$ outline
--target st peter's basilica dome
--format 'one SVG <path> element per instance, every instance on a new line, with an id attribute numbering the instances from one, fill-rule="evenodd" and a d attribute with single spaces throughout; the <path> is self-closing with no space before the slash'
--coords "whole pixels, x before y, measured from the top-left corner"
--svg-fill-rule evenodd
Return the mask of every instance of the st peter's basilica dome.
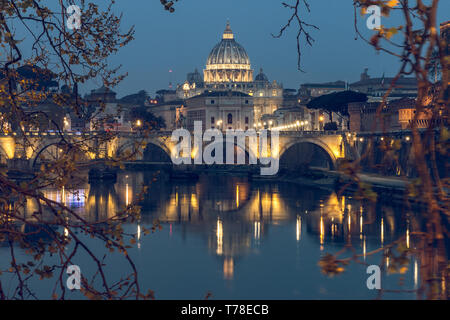
<path id="1" fill-rule="evenodd" d="M 244 48 L 234 40 L 234 35 L 228 22 L 221 41 L 214 47 L 209 55 L 204 73 L 204 82 L 209 83 L 238 82 L 253 82 L 253 70 L 251 70 L 250 60 Z"/>

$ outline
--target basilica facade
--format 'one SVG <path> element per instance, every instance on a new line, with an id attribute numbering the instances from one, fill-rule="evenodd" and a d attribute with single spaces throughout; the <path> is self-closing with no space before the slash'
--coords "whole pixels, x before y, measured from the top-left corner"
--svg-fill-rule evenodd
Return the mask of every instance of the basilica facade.
<path id="1" fill-rule="evenodd" d="M 245 103 L 240 102 L 233 106 L 233 111 L 232 115 L 239 120 L 239 126 L 233 123 L 233 128 L 245 129 L 250 125 L 257 126 L 261 121 L 263 114 L 271 114 L 281 106 L 283 102 L 283 86 L 275 81 L 271 83 L 261 68 L 255 79 L 249 56 L 244 47 L 237 42 L 228 22 L 220 42 L 213 47 L 206 61 L 206 65 L 202 76 L 198 70 L 188 74 L 185 82 L 177 87 L 176 93 L 178 98 L 186 101 L 185 108 L 186 116 L 189 123 L 192 122 L 189 118 L 189 112 L 190 106 L 195 107 L 195 115 L 203 108 L 206 115 L 207 109 L 211 108 L 210 97 L 213 92 L 238 92 Z M 246 116 L 241 116 L 248 113 L 248 107 L 252 105 L 253 115 L 245 122 Z M 213 118 L 219 121 L 228 122 L 228 119 Z M 230 95 L 217 94 L 220 96 L 230 97 Z M 242 106 L 245 110 L 240 110 L 238 105 Z M 204 104 L 200 102 L 204 100 Z"/>

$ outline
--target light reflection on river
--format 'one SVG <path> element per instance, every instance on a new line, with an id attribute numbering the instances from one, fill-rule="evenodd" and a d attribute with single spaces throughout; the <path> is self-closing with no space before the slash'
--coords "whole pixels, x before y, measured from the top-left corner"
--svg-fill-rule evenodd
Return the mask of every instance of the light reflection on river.
<path id="1" fill-rule="evenodd" d="M 209 292 L 217 299 L 373 299 L 378 293 L 367 289 L 366 282 L 368 276 L 364 266 L 352 263 L 342 275 L 330 278 L 322 274 L 317 263 L 323 254 L 340 250 L 347 244 L 351 243 L 359 253 L 364 254 L 402 236 L 406 236 L 406 246 L 415 245 L 409 235 L 412 226 L 418 227 L 418 221 L 398 208 L 380 205 L 374 211 L 359 201 L 347 196 L 338 197 L 336 193 L 285 183 L 263 182 L 249 182 L 247 178 L 218 175 L 201 176 L 197 182 L 170 181 L 163 175 L 153 182 L 154 172 L 128 172 L 119 175 L 117 183 L 87 185 L 77 190 L 75 194 L 68 190 L 46 190 L 46 196 L 54 200 L 63 201 L 85 217 L 92 221 L 108 217 L 131 202 L 140 191 L 143 185 L 149 185 L 149 191 L 142 203 L 142 221 L 127 226 L 127 230 L 138 233 L 137 247 L 129 252 L 135 259 L 141 275 L 141 286 L 155 291 L 156 299 L 201 299 Z M 418 261 L 413 259 L 403 281 L 403 289 L 413 289 L 418 283 Z M 388 275 L 383 278 L 383 288 L 399 289 L 399 275 Z M 141 227 L 150 228 L 155 218 L 161 220 L 163 229 L 147 236 L 141 234 Z M 412 293 L 387 294 L 385 298 L 416 298 Z M 379 264 L 381 255 L 363 257 L 369 264 Z M 120 265 L 112 262 L 111 274 L 120 274 Z M 28 212 L 33 212 L 33 205 L 29 204 Z"/>

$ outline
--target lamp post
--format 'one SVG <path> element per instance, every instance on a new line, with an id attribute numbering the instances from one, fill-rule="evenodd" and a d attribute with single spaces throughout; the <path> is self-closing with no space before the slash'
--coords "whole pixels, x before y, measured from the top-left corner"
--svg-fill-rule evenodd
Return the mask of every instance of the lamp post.
<path id="1" fill-rule="evenodd" d="M 319 118 L 320 128 L 319 128 L 320 130 L 318 131 L 322 131 L 323 129 L 324 116 L 322 115 L 320 115 Z"/>
<path id="2" fill-rule="evenodd" d="M 135 124 L 137 129 L 141 128 L 142 126 L 142 121 L 139 119 L 138 119 Z"/>

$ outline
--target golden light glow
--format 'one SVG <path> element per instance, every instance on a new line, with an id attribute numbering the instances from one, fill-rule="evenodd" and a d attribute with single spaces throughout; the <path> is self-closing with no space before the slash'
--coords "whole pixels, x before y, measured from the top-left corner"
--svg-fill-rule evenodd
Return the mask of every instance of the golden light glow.
<path id="1" fill-rule="evenodd" d="M 10 159 L 14 158 L 15 148 L 15 142 L 14 138 L 10 137 L 12 138 L 0 138 L 0 145 L 6 154 L 7 158 Z"/>
<path id="2" fill-rule="evenodd" d="M 254 238 L 255 240 L 259 240 L 260 238 L 261 225 L 260 221 L 255 221 L 254 224 Z"/>
<path id="3" fill-rule="evenodd" d="M 418 286 L 418 263 L 416 259 L 414 262 L 414 288 L 416 289 Z"/>
<path id="4" fill-rule="evenodd" d="M 324 225 L 323 216 L 321 216 L 320 219 L 320 242 L 321 246 L 324 244 Z M 321 247 L 321 249 L 322 251 L 323 247 Z"/>
<path id="5" fill-rule="evenodd" d="M 191 158 L 194 159 L 196 156 L 198 152 L 198 148 L 196 146 L 193 150 L 192 148 L 191 154 Z"/>
<path id="6" fill-rule="evenodd" d="M 361 213 L 360 218 L 360 233 L 362 236 L 363 232 L 363 216 Z"/>
<path id="7" fill-rule="evenodd" d="M 192 193 L 191 196 L 191 204 L 192 208 L 197 209 L 198 209 L 199 206 L 198 203 L 197 195 L 194 193 Z"/>
<path id="8" fill-rule="evenodd" d="M 222 255 L 223 253 L 223 227 L 222 222 L 219 218 L 217 221 L 216 233 L 217 243 L 217 247 L 216 254 L 218 255 Z"/>
<path id="9" fill-rule="evenodd" d="M 210 65 L 206 65 L 206 70 L 230 70 L 234 69 L 243 70 L 251 70 L 251 66 L 247 64 L 208 64 Z"/>
<path id="10" fill-rule="evenodd" d="M 61 200 L 62 204 L 65 204 L 66 200 L 65 188 L 63 185 L 62 189 L 62 193 Z"/>
<path id="11" fill-rule="evenodd" d="M 224 259 L 224 264 L 223 268 L 224 272 L 224 278 L 227 279 L 232 279 L 234 274 L 234 261 L 232 257 Z"/>
<path id="12" fill-rule="evenodd" d="M 363 257 L 365 261 L 366 258 L 366 238 L 364 235 L 363 242 Z"/>
<path id="13" fill-rule="evenodd" d="M 296 229 L 296 240 L 299 241 L 300 241 L 301 233 L 301 217 L 299 216 L 297 216 Z"/>
<path id="14" fill-rule="evenodd" d="M 129 186 L 127 182 L 126 186 L 125 191 L 126 189 L 125 193 L 126 191 L 126 205 L 128 206 L 130 203 L 130 197 L 131 199 L 130 192 L 131 192 Z"/>
<path id="15" fill-rule="evenodd" d="M 409 223 L 406 231 L 406 245 L 409 250 L 410 247 L 410 236 L 409 227 Z"/>
<path id="16" fill-rule="evenodd" d="M 351 229 L 351 216 L 349 211 L 348 216 L 348 233 L 350 237 Z"/>

